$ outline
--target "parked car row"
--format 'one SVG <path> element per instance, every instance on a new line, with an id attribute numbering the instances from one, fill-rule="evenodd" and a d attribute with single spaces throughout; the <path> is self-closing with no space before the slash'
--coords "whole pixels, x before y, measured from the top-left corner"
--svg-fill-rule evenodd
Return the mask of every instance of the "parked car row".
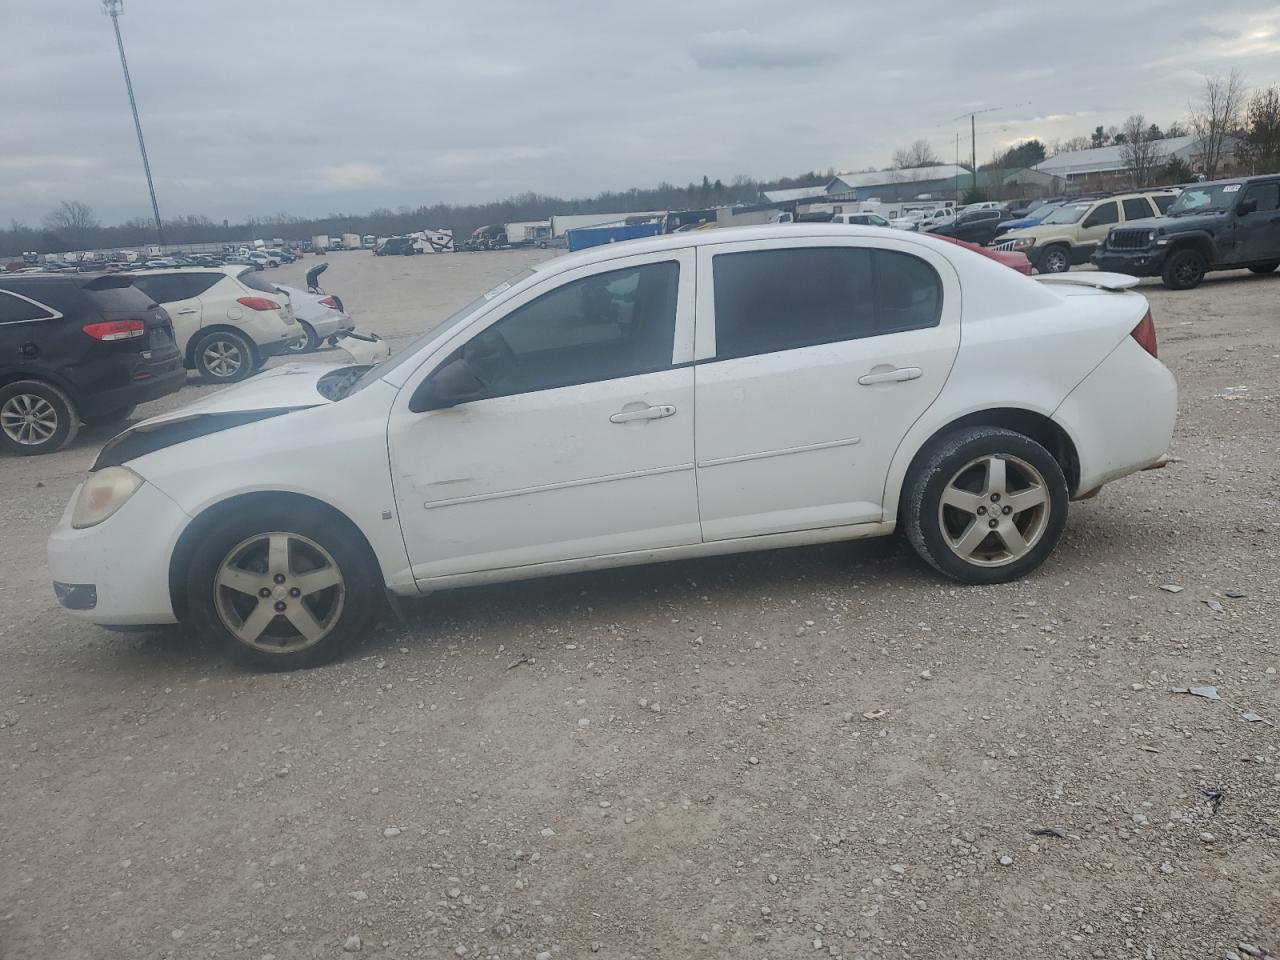
<path id="1" fill-rule="evenodd" d="M 354 331 L 354 323 L 337 297 L 315 287 L 305 290 L 272 283 L 252 265 L 229 264 L 210 266 L 179 266 L 111 274 L 23 273 L 0 275 L 0 448 L 26 456 L 59 450 L 73 439 L 81 424 L 116 423 L 128 418 L 137 404 L 175 392 L 186 382 L 186 370 L 195 370 L 206 383 L 223 384 L 239 382 L 261 368 L 272 355 L 307 352 Z M 307 277 L 313 285 L 324 264 Z"/>

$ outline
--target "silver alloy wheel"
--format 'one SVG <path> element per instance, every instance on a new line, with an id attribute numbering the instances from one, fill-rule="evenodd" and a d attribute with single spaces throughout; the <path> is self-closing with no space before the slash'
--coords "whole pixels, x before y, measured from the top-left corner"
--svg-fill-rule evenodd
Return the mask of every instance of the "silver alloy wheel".
<path id="1" fill-rule="evenodd" d="M 36 446 L 48 442 L 58 430 L 58 415 L 53 405 L 43 397 L 35 394 L 17 394 L 8 399 L 0 410 L 0 428 L 13 442 L 25 446 Z"/>
<path id="2" fill-rule="evenodd" d="M 233 341 L 225 339 L 214 339 L 205 346 L 202 352 L 202 358 L 206 369 L 217 377 L 232 377 L 240 370 L 244 362 L 243 354 L 238 344 Z"/>
<path id="3" fill-rule="evenodd" d="M 310 336 L 304 336 L 303 338 L 292 341 L 287 345 L 287 350 L 292 353 L 303 353 L 307 352 L 310 346 Z"/>
<path id="4" fill-rule="evenodd" d="M 345 580 L 334 558 L 316 542 L 295 533 L 274 531 L 254 535 L 235 546 L 219 564 L 214 584 L 216 610 L 224 626 L 244 644 L 271 653 L 291 653 L 306 649 L 321 641 L 332 629 L 341 615 L 345 597 Z"/>
<path id="5" fill-rule="evenodd" d="M 1046 271 L 1050 273 L 1067 272 L 1070 268 L 1070 261 L 1066 252 L 1060 248 L 1052 248 L 1044 255 L 1044 260 Z"/>
<path id="6" fill-rule="evenodd" d="M 1051 507 L 1048 484 L 1038 470 L 1026 461 L 1007 455 L 985 455 L 970 462 L 956 472 L 944 489 L 939 506 L 938 520 L 944 540 L 953 553 L 965 562 L 986 567 L 1000 567 L 1017 561 L 1033 549 L 1047 530 Z"/>

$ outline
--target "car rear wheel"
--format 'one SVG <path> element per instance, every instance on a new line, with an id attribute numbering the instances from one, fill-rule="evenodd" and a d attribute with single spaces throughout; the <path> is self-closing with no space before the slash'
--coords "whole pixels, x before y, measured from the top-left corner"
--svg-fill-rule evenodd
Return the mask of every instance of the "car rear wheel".
<path id="1" fill-rule="evenodd" d="M 1061 245 L 1054 245 L 1047 248 L 1040 257 L 1037 266 L 1041 273 L 1050 274 L 1068 272 L 1071 266 L 1071 255 L 1068 247 Z"/>
<path id="2" fill-rule="evenodd" d="M 1174 290 L 1184 290 L 1191 289 L 1199 285 L 1207 272 L 1208 266 L 1206 259 L 1197 249 L 1180 249 L 1169 255 L 1162 272 L 1162 281 L 1167 288 Z"/>
<path id="3" fill-rule="evenodd" d="M 1280 261 L 1273 262 L 1255 265 L 1248 268 L 1251 272 L 1258 274 L 1268 274 L 1273 272 L 1280 268 Z"/>
<path id="4" fill-rule="evenodd" d="M 243 666 L 260 670 L 286 670 L 320 665 L 335 659 L 362 639 L 376 614 L 379 583 L 366 547 L 353 527 L 302 503 L 275 509 L 250 509 L 217 527 L 198 546 L 185 581 L 191 622 L 208 638 L 225 646 L 231 657 Z"/>
<path id="5" fill-rule="evenodd" d="M 926 451 L 914 474 L 909 477 L 902 515 L 908 539 L 919 555 L 941 573 L 967 584 L 989 584 L 1005 582 L 1023 576 L 1038 567 L 1058 543 L 1065 525 L 1069 495 L 1061 467 L 1045 448 L 1024 435 L 1002 428 L 982 426 L 963 429 L 943 437 Z"/>
<path id="6" fill-rule="evenodd" d="M 256 352 L 251 342 L 241 334 L 231 331 L 215 331 L 204 336 L 197 344 L 194 351 L 196 368 L 203 380 L 212 383 L 231 383 L 244 379 L 252 373 L 256 366 Z"/>
<path id="7" fill-rule="evenodd" d="M 84 424 L 91 426 L 107 425 L 119 423 L 129 418 L 136 411 L 136 405 L 129 405 L 124 407 L 102 411 L 85 412 L 82 417 Z"/>
<path id="8" fill-rule="evenodd" d="M 288 348 L 289 352 L 296 354 L 303 354 L 312 352 L 319 346 L 319 339 L 313 327 L 305 321 L 299 321 L 300 326 L 304 333 L 305 337 L 290 344 Z"/>
<path id="9" fill-rule="evenodd" d="M 79 428 L 79 415 L 72 400 L 59 388 L 46 382 L 29 380 L 11 383 L 0 388 L 0 447 L 18 455 L 37 455 L 54 452 L 63 448 L 73 440 Z"/>

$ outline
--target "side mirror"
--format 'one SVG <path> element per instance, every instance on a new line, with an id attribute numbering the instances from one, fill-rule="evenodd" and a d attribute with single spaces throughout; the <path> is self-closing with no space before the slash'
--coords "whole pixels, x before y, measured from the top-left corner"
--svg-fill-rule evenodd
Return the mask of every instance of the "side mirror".
<path id="1" fill-rule="evenodd" d="M 1256 199 L 1247 199 L 1241 201 L 1237 206 L 1236 211 L 1239 216 L 1246 216 L 1256 212 L 1258 208 L 1258 203 Z"/>
<path id="2" fill-rule="evenodd" d="M 488 394 L 487 388 L 466 359 L 459 357 L 448 362 L 436 370 L 419 386 L 410 400 L 409 408 L 411 412 L 420 413 L 432 410 L 451 408 L 460 404 L 485 398 Z"/>

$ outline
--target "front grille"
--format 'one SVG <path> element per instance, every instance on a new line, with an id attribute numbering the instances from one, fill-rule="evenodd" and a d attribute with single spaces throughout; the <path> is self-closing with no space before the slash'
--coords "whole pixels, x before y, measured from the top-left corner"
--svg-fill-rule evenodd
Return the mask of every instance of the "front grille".
<path id="1" fill-rule="evenodd" d="M 1129 230 L 1117 229 L 1111 231 L 1107 239 L 1106 246 L 1111 249 L 1122 250 L 1128 250 L 1145 249 L 1148 245 L 1148 232 L 1144 230 Z"/>
<path id="2" fill-rule="evenodd" d="M 991 248 L 995 250 L 1006 252 L 1014 252 L 1014 243 L 1016 242 L 1011 240 L 996 244 Z"/>

